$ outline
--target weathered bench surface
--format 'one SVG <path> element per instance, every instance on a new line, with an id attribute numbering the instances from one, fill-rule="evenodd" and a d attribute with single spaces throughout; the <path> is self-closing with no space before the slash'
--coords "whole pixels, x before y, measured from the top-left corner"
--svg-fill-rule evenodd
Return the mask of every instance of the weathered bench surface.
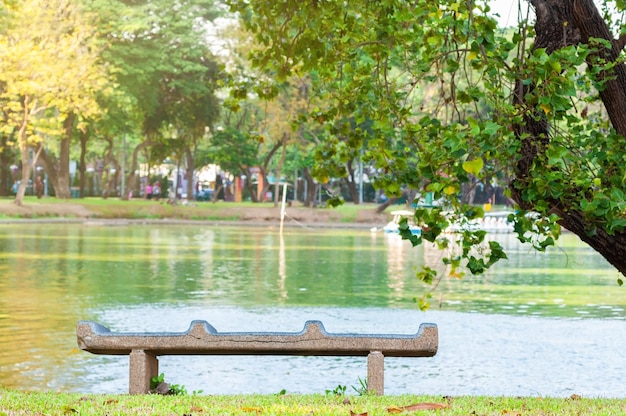
<path id="1" fill-rule="evenodd" d="M 422 323 L 417 333 L 411 335 L 389 334 L 336 334 L 328 333 L 320 321 L 307 321 L 302 331 L 293 333 L 279 332 L 219 332 L 206 321 L 192 321 L 188 330 L 184 332 L 142 333 L 113 333 L 106 327 L 91 321 L 79 321 L 77 328 L 77 337 L 79 348 L 95 354 L 120 355 L 130 355 L 130 393 L 148 393 L 150 378 L 158 374 L 158 361 L 156 357 L 162 355 L 292 355 L 315 356 L 368 356 L 368 387 L 379 394 L 383 394 L 384 357 L 430 357 L 436 354 L 438 347 L 438 330 L 435 324 Z"/>
<path id="2" fill-rule="evenodd" d="M 438 346 L 437 329 L 435 324 L 421 324 L 417 333 L 413 335 L 384 335 L 332 334 L 327 332 L 321 321 L 307 321 L 302 331 L 294 333 L 276 332 L 219 332 L 206 321 L 193 321 L 187 331 L 179 333 L 113 333 L 108 328 L 91 321 L 79 321 L 77 329 L 78 344 L 81 349 L 96 354 L 119 355 L 128 355 L 133 350 L 143 350 L 156 355 L 289 355 L 366 356 L 372 351 L 381 351 L 385 356 L 404 357 L 424 357 L 436 355 Z"/>

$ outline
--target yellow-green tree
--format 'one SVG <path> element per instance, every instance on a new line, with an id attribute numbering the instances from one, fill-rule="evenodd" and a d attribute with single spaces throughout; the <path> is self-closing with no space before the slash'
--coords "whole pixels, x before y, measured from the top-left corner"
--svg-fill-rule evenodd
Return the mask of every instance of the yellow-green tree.
<path id="1" fill-rule="evenodd" d="M 104 66 L 99 65 L 99 57 L 90 17 L 72 0 L 24 0 L 5 7 L 5 19 L 0 31 L 0 103 L 7 122 L 0 127 L 5 131 L 15 132 L 16 144 L 19 148 L 21 159 L 21 183 L 15 199 L 16 204 L 21 205 L 32 168 L 45 144 L 46 137 L 67 136 L 68 125 L 76 119 L 93 117 L 101 111 L 95 99 L 95 93 L 104 89 L 107 82 Z M 57 197 L 69 198 L 69 152 L 66 164 L 62 157 L 59 168 Z"/>

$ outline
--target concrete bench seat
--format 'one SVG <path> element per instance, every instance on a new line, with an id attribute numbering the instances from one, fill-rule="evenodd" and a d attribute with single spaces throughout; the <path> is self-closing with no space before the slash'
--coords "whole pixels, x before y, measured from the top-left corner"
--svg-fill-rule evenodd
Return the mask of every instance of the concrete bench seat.
<path id="1" fill-rule="evenodd" d="M 321 321 L 307 321 L 302 331 L 294 333 L 276 332 L 219 332 L 206 321 L 192 321 L 188 330 L 180 333 L 172 332 L 144 333 L 113 333 L 106 327 L 91 321 L 80 321 L 77 326 L 77 341 L 81 349 L 95 354 L 118 355 L 130 355 L 129 394 L 145 394 L 149 392 L 151 378 L 158 375 L 158 356 L 165 355 L 290 355 L 313 356 L 367 356 L 367 383 L 369 391 L 380 395 L 384 394 L 384 357 L 430 357 L 436 354 L 438 346 L 438 330 L 436 324 L 421 324 L 417 333 L 412 335 L 333 334 L 327 332 Z"/>

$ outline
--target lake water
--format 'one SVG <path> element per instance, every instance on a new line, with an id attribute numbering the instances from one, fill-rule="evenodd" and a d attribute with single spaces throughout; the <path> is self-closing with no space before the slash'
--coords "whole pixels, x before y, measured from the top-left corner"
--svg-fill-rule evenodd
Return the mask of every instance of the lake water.
<path id="1" fill-rule="evenodd" d="M 616 285 L 617 273 L 603 259 L 570 235 L 564 235 L 557 248 L 543 254 L 519 245 L 511 235 L 495 236 L 507 249 L 510 259 L 483 276 L 444 280 L 429 312 L 419 312 L 413 299 L 424 291 L 415 277 L 415 266 L 437 264 L 440 253 L 427 246 L 415 248 L 393 236 L 358 230 L 287 229 L 281 240 L 276 228 L 249 228 L 170 225 L 89 226 L 74 224 L 1 225 L 0 230 L 0 378 L 4 387 L 90 393 L 126 393 L 128 388 L 128 357 L 95 356 L 77 349 L 75 328 L 77 320 L 94 320 L 117 332 L 185 331 L 193 319 L 207 320 L 219 331 L 301 331 L 305 320 L 320 319 L 330 333 L 415 333 L 423 321 L 439 325 L 440 349 L 434 358 L 386 358 L 385 394 L 422 393 L 450 395 L 489 395 L 625 397 L 623 347 L 626 343 L 626 289 Z M 204 357 L 160 357 L 160 370 L 169 382 L 205 393 L 275 393 L 283 389 L 293 393 L 321 393 L 338 385 L 357 386 L 366 375 L 365 357 Z"/>

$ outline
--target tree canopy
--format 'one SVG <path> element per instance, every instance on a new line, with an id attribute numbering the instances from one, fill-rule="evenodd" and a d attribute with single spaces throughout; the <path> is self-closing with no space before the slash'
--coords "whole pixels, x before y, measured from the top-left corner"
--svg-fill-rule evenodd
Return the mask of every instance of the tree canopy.
<path id="1" fill-rule="evenodd" d="M 519 239 L 543 250 L 554 243 L 562 226 L 575 233 L 612 263 L 622 274 L 626 274 L 626 152 L 626 80 L 620 22 L 614 17 L 626 7 L 624 1 L 604 1 L 602 14 L 592 0 L 530 0 L 536 16 L 534 23 L 524 19 L 516 28 L 500 29 L 486 1 L 425 0 L 335 1 L 316 0 L 304 3 L 294 0 L 230 0 L 230 5 L 261 46 L 252 54 L 252 62 L 279 83 L 293 74 L 309 74 L 313 81 L 312 92 L 326 105 L 309 109 L 308 118 L 323 127 L 323 146 L 318 148 L 317 175 L 322 177 L 337 173 L 336 164 L 342 154 L 351 158 L 364 148 L 364 159 L 377 166 L 377 186 L 394 196 L 407 187 L 434 194 L 434 198 L 445 202 L 441 208 L 416 210 L 416 218 L 425 231 L 419 236 L 404 235 L 418 245 L 423 238 L 445 248 L 457 247 L 444 260 L 456 274 L 460 266 L 478 274 L 506 255 L 496 242 L 486 243 L 484 232 L 467 229 L 454 237 L 442 232 L 451 221 L 462 225 L 483 214 L 482 208 L 464 203 L 460 197 L 463 188 L 496 180 L 507 185 L 508 195 L 519 208 L 512 217 Z M 425 280 L 432 280 L 434 271 L 426 270 L 419 275 Z"/>
<path id="2" fill-rule="evenodd" d="M 31 170 L 44 145 L 46 135 L 62 135 L 68 120 L 73 120 L 73 114 L 78 113 L 85 118 L 95 117 L 102 111 L 96 101 L 95 91 L 104 91 L 108 82 L 107 70 L 99 63 L 99 50 L 94 41 L 91 16 L 84 14 L 78 5 L 68 0 L 26 0 L 7 5 L 5 27 L 0 26 L 0 101 L 5 122 L 0 128 L 3 133 L 15 136 L 21 154 L 22 168 L 22 181 L 16 196 L 16 203 L 20 204 L 24 194 Z M 31 148 L 37 151 L 31 161 L 28 153 Z"/>
<path id="3" fill-rule="evenodd" d="M 21 168 L 21 183 L 15 202 L 21 203 L 34 166 L 42 165 L 57 197 L 70 198 L 70 159 L 78 159 L 81 190 L 85 183 L 86 166 L 97 167 L 101 182 L 107 182 L 102 195 L 118 192 L 117 183 L 122 170 L 126 170 L 131 189 L 140 183 L 135 177 L 140 157 L 150 160 L 150 146 L 169 147 L 170 153 L 184 155 L 188 171 L 193 173 L 198 141 L 206 139 L 207 132 L 218 119 L 221 103 L 217 96 L 223 69 L 211 52 L 206 27 L 209 21 L 220 14 L 213 0 L 137 1 L 27 0 L 0 2 L 0 137 L 5 146 L 19 148 Z M 124 168 L 125 150 L 131 148 L 132 162 L 129 170 Z M 10 180 L 2 183 L 5 192 Z M 2 165 L 3 176 L 9 168 Z"/>

